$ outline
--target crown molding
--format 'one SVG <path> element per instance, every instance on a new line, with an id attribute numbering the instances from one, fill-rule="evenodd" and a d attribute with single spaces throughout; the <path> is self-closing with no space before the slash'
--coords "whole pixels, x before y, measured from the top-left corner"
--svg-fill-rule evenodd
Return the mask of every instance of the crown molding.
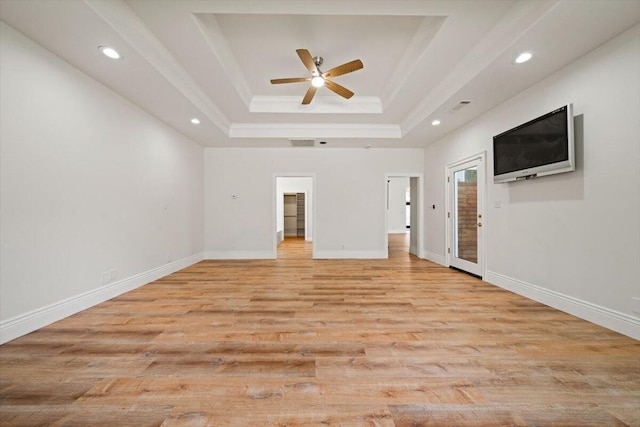
<path id="1" fill-rule="evenodd" d="M 171 84 L 225 134 L 229 133 L 230 121 L 214 102 L 210 99 L 189 74 L 178 62 L 165 47 L 146 26 L 133 10 L 122 0 L 83 0 L 86 4 L 133 48 Z"/>
<path id="2" fill-rule="evenodd" d="M 222 67 L 226 75 L 242 100 L 246 107 L 249 108 L 252 98 L 252 94 L 241 68 L 237 61 L 227 40 L 219 26 L 218 22 L 213 14 L 206 14 L 202 15 L 196 14 L 192 14 L 193 19 L 208 45 Z"/>
<path id="3" fill-rule="evenodd" d="M 418 125 L 429 117 L 447 101 L 451 98 L 477 75 L 491 64 L 512 45 L 539 20 L 551 10 L 560 0 L 546 0 L 544 1 L 527 1 L 517 2 L 500 21 L 493 28 L 457 65 L 416 107 L 401 124 L 402 133 L 406 135 Z"/>
<path id="4" fill-rule="evenodd" d="M 387 106 L 392 102 L 420 61 L 427 49 L 447 18 L 444 16 L 425 16 L 393 72 L 381 93 L 382 105 Z"/>
<path id="5" fill-rule="evenodd" d="M 327 15 L 327 4 L 323 1 L 259 0 L 165 0 L 171 3 L 178 3 L 197 13 L 232 14 L 244 14 L 248 13 L 270 15 L 286 14 L 303 15 Z M 447 15 L 451 10 L 456 8 L 456 2 L 445 0 L 434 1 L 414 0 L 398 0 L 388 1 L 376 0 L 372 1 L 351 0 L 332 1 L 330 14 L 339 15 L 371 15 L 410 16 Z M 375 7 L 371 7 L 371 3 L 375 3 Z"/>
<path id="6" fill-rule="evenodd" d="M 380 98 L 369 96 L 354 96 L 348 100 L 335 96 L 316 96 L 311 104 L 305 105 L 301 105 L 301 96 L 253 96 L 249 109 L 251 113 L 298 113 L 303 114 L 307 113 L 320 114 L 382 114 L 383 110 Z"/>
<path id="7" fill-rule="evenodd" d="M 401 138 L 401 133 L 400 126 L 395 124 L 347 124 L 325 123 L 320 124 L 306 123 L 233 123 L 230 129 L 229 136 L 232 138 L 366 138 L 370 139 L 389 138 L 394 139 Z"/>

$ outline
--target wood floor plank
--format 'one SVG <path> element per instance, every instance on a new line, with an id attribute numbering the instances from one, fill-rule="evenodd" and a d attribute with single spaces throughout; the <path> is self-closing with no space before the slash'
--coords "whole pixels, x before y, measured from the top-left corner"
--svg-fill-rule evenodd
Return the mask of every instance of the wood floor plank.
<path id="1" fill-rule="evenodd" d="M 475 426 L 491 427 L 498 426 L 552 426 L 575 427 L 621 427 L 627 425 L 606 411 L 588 406 L 570 406 L 562 405 L 535 407 L 535 405 L 524 406 L 511 406 L 507 405 L 478 407 L 474 406 L 466 406 L 450 407 L 422 405 L 396 406 L 392 405 L 390 408 L 396 427 L 454 426 L 458 427 Z"/>
<path id="2" fill-rule="evenodd" d="M 0 426 L 70 425 L 173 426 L 512 426 L 640 426 L 640 342 L 634 340 L 491 285 L 481 280 L 408 255 L 406 235 L 391 235 L 389 260 L 311 260 L 311 245 L 302 239 L 288 239 L 280 245 L 278 260 L 204 261 L 0 346 Z"/>

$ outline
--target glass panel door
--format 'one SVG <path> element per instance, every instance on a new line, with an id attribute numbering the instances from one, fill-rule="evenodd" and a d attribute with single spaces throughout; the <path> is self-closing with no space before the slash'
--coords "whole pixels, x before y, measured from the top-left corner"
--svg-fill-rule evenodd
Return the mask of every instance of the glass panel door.
<path id="1" fill-rule="evenodd" d="M 482 209 L 484 173 L 482 158 L 480 157 L 450 167 L 448 176 L 449 200 L 448 224 L 450 232 L 448 254 L 450 265 L 476 275 L 482 276 L 482 213 Z"/>
<path id="2" fill-rule="evenodd" d="M 475 166 L 470 168 L 454 172 L 455 199 L 454 202 L 454 228 L 455 236 L 454 243 L 455 257 L 475 263 L 478 261 L 478 251 L 477 244 L 478 240 L 477 223 L 477 169 Z"/>

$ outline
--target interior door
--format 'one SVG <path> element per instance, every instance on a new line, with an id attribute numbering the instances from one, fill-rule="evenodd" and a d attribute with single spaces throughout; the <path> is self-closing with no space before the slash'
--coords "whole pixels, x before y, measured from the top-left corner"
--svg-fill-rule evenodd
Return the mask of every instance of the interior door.
<path id="1" fill-rule="evenodd" d="M 483 241 L 483 225 L 484 175 L 484 155 L 449 166 L 448 180 L 449 207 L 447 215 L 449 234 L 447 254 L 451 266 L 481 277 L 483 276 L 483 265 L 484 257 L 482 239 Z"/>

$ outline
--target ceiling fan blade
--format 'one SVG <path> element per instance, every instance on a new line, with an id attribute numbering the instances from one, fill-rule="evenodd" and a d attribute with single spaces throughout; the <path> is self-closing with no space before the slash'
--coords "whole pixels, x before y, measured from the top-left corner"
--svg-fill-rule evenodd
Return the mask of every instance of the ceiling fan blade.
<path id="1" fill-rule="evenodd" d="M 302 104 L 305 105 L 310 103 L 314 96 L 317 90 L 317 87 L 313 86 L 310 86 L 308 90 L 303 99 Z"/>
<path id="2" fill-rule="evenodd" d="M 309 78 L 292 78 L 274 79 L 270 80 L 271 84 L 295 83 L 299 82 L 303 82 L 311 80 L 310 76 Z"/>
<path id="3" fill-rule="evenodd" d="M 301 60 L 305 66 L 314 76 L 320 74 L 311 55 L 309 51 L 305 49 L 297 49 L 296 51 Z"/>
<path id="4" fill-rule="evenodd" d="M 325 86 L 332 91 L 341 96 L 347 99 L 351 98 L 354 94 L 354 93 L 342 86 L 330 80 L 325 80 Z"/>
<path id="5" fill-rule="evenodd" d="M 322 77 L 326 78 L 330 78 L 349 73 L 363 68 L 363 63 L 358 59 L 353 61 L 343 64 L 328 71 L 322 74 Z"/>

